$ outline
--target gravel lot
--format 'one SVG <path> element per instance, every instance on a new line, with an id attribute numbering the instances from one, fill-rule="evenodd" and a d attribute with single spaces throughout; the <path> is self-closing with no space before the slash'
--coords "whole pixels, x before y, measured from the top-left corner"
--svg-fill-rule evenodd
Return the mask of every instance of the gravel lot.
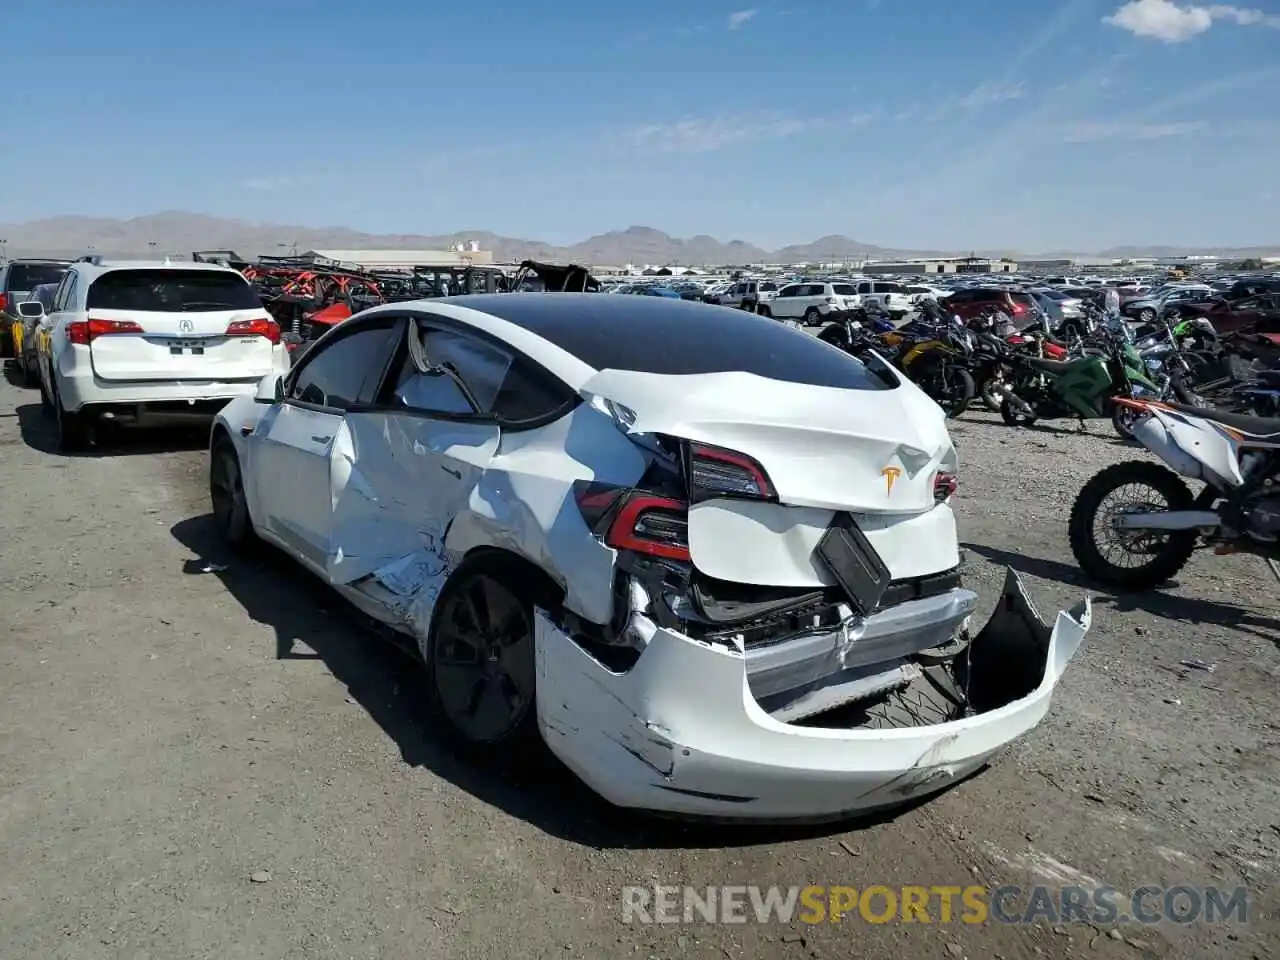
<path id="1" fill-rule="evenodd" d="M 1275 582 L 1258 559 L 1198 557 L 1174 588 L 1129 599 L 1095 595 L 1095 627 L 1061 685 L 1050 718 L 987 771 L 930 803 L 878 822 L 805 830 L 722 829 L 643 821 L 605 808 L 565 776 L 519 785 L 459 766 L 440 751 L 418 705 L 416 665 L 363 631 L 335 600 L 282 560 L 201 573 L 207 559 L 223 563 L 207 518 L 202 437 L 149 436 L 73 459 L 56 454 L 35 392 L 0 383 L 0 624 L 0 958 L 133 958 L 710 957 L 1138 957 L 1271 956 L 1280 930 L 1273 899 L 1280 860 L 1280 728 L 1275 708 L 1280 655 Z M 1034 882 L 1249 886 L 1250 925 L 1127 927 L 1116 936 L 1088 926 L 869 925 L 855 918 L 835 926 L 635 926 L 620 922 L 620 888 L 628 883 L 1027 884 Z M 1082 482 L 1105 463 L 1142 454 L 1116 442 L 1109 424 L 1013 432 L 986 413 L 970 413 L 954 427 L 962 458 L 960 524 L 986 617 L 1008 563 L 1021 571 L 1044 611 L 1082 595 L 1065 538 L 1065 512 Z M 1187 657 L 1217 664 L 1213 672 L 1178 667 Z"/>

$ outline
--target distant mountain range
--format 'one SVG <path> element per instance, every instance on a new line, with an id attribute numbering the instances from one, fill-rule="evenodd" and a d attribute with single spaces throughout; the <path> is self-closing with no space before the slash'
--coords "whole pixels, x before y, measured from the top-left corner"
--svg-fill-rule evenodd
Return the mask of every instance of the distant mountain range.
<path id="1" fill-rule="evenodd" d="M 756 263 L 793 263 L 967 255 L 1019 257 L 1017 252 L 1006 250 L 953 251 L 885 247 L 834 234 L 811 242 L 769 251 L 741 240 L 723 242 L 704 234 L 682 240 L 650 227 L 637 226 L 598 235 L 564 248 L 540 241 L 507 237 L 481 230 L 439 235 L 373 235 L 338 226 L 321 228 L 253 223 L 178 211 L 169 211 L 125 220 L 64 216 L 0 226 L 10 256 L 79 256 L 91 250 L 105 255 L 132 256 L 183 254 L 202 249 L 230 249 L 247 256 L 319 249 L 446 249 L 475 240 L 482 249 L 492 251 L 497 261 L 516 262 L 527 258 L 577 262 L 587 265 L 738 265 Z M 1280 255 L 1279 243 L 1272 247 L 1225 248 L 1117 247 L 1091 254 L 1056 252 L 1021 256 L 1037 259 L 1089 256 L 1102 258 L 1161 257 L 1200 254 L 1238 258 Z"/>

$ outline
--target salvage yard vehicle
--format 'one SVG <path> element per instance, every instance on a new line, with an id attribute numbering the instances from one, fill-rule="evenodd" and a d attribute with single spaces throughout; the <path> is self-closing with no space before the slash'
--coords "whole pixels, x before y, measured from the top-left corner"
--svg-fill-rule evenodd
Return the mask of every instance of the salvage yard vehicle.
<path id="1" fill-rule="evenodd" d="M 39 284 L 28 294 L 26 299 L 18 303 L 15 311 L 18 315 L 11 328 L 15 365 L 23 385 L 29 387 L 36 386 L 38 380 L 37 353 L 39 339 L 42 333 L 41 325 L 52 308 L 52 301 L 58 282 Z"/>
<path id="2" fill-rule="evenodd" d="M 44 283 L 58 283 L 70 264 L 65 260 L 15 259 L 0 263 L 0 357 L 21 358 L 21 331 L 17 330 L 19 314 L 17 307 L 19 303 L 29 301 L 33 290 Z"/>
<path id="3" fill-rule="evenodd" d="M 261 377 L 290 368 L 279 325 L 267 314 L 256 291 L 239 271 L 217 264 L 124 261 L 112 264 L 95 257 L 72 263 L 57 288 L 37 345 L 38 380 L 44 405 L 55 414 L 59 447 L 67 451 L 85 448 L 96 425 L 161 423 L 211 417 L 226 401 L 237 395 L 252 396 Z"/>
<path id="4" fill-rule="evenodd" d="M 957 459 L 942 411 L 907 379 L 874 356 L 865 363 L 793 327 L 740 311 L 662 298 L 511 293 L 389 304 L 362 312 L 321 338 L 288 375 L 264 377 L 256 396 L 234 399 L 217 416 L 210 443 L 210 490 L 215 524 L 228 544 L 244 550 L 259 538 L 292 556 L 360 609 L 400 634 L 425 663 L 425 699 L 444 736 L 466 756 L 505 763 L 533 756 L 539 739 L 590 787 L 619 807 L 732 820 L 819 820 L 907 802 L 953 785 L 1043 718 L 1057 681 L 1091 625 L 1088 601 L 1046 626 L 1009 570 L 1003 602 L 976 637 L 967 629 L 978 596 L 963 586 L 954 513 Z"/>

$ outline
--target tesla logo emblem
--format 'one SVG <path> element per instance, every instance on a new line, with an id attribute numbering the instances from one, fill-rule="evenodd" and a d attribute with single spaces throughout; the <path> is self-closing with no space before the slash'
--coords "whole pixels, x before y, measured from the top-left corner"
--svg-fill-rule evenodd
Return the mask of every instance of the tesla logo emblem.
<path id="1" fill-rule="evenodd" d="M 898 467 L 888 466 L 882 469 L 881 474 L 885 479 L 886 483 L 886 496 L 891 495 L 893 487 L 900 476 L 902 472 Z"/>
<path id="2" fill-rule="evenodd" d="M 179 331 L 182 333 L 192 333 L 194 328 L 192 321 L 188 319 L 182 319 L 179 324 Z"/>

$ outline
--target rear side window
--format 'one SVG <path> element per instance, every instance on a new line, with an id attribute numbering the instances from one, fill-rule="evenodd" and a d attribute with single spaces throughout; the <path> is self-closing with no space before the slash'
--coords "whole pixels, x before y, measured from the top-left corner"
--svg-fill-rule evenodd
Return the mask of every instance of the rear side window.
<path id="1" fill-rule="evenodd" d="M 422 374 L 406 354 L 395 387 L 395 405 L 430 415 L 494 417 L 509 424 L 537 420 L 572 405 L 578 398 L 543 369 L 484 340 L 450 330 L 430 327 L 423 332 L 423 342 L 429 363 L 450 368 L 466 386 L 479 409 L 474 409 L 454 378 L 446 374 Z"/>
<path id="2" fill-rule="evenodd" d="M 1025 306 L 1030 307 L 1034 305 L 1034 301 L 1030 294 L 1022 293 L 1009 293 L 1008 295 L 1013 303 L 1020 303 Z"/>
<path id="3" fill-rule="evenodd" d="M 32 291 L 38 286 L 48 283 L 57 284 L 69 268 L 64 264 L 15 263 L 10 266 L 7 285 L 8 289 L 14 291 Z"/>
<path id="4" fill-rule="evenodd" d="M 102 309 L 165 312 L 187 312 L 240 310 L 262 308 L 262 302 L 255 290 L 240 274 L 227 271 L 207 271 L 172 269 L 154 270 L 113 270 L 95 279 L 87 292 L 87 309 Z"/>
<path id="5" fill-rule="evenodd" d="M 883 282 L 874 284 L 874 293 L 880 293 L 897 294 L 903 292 L 901 285 L 894 283 L 888 283 Z"/>
<path id="6" fill-rule="evenodd" d="M 833 284 L 832 289 L 834 294 L 844 296 L 852 296 L 856 295 L 856 290 L 854 286 L 850 284 Z"/>

